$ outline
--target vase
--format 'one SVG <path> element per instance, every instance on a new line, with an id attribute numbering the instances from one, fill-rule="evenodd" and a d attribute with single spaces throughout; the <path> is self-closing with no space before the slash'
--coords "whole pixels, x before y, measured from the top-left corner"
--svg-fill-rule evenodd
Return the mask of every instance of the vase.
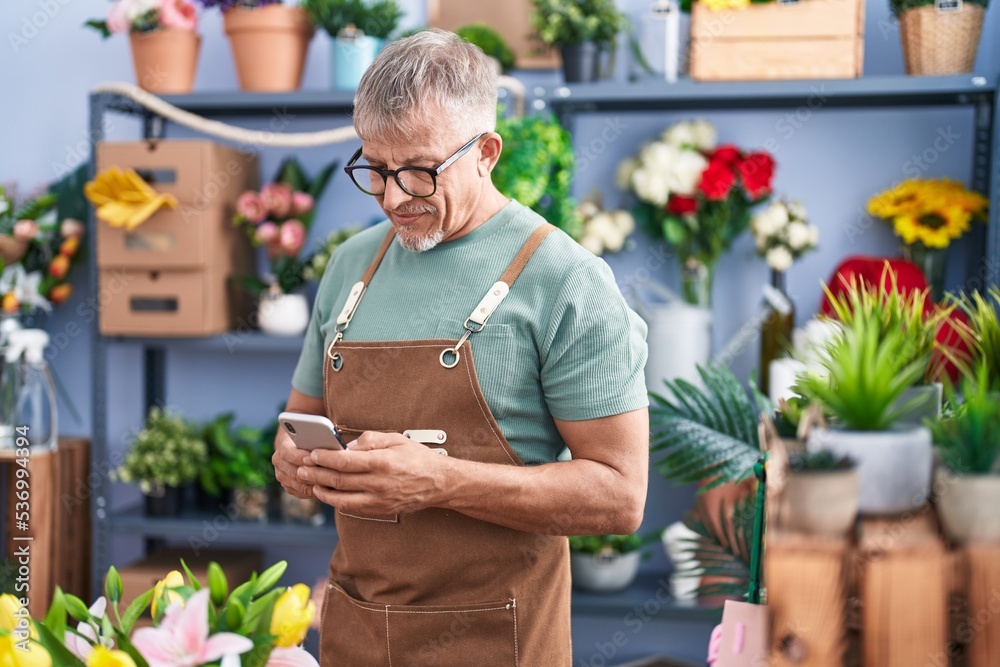
<path id="1" fill-rule="evenodd" d="M 711 308 L 712 302 L 712 293 L 715 267 L 704 263 L 694 258 L 689 257 L 684 262 L 681 269 L 682 291 L 682 297 L 686 303 L 705 308 Z"/>
<path id="2" fill-rule="evenodd" d="M 371 64 L 379 51 L 382 40 L 360 34 L 345 31 L 332 40 L 330 49 L 331 61 L 330 65 L 331 81 L 331 87 L 336 90 L 356 90 L 364 73 Z"/>
<path id="3" fill-rule="evenodd" d="M 598 70 L 599 62 L 599 53 L 598 46 L 593 43 L 581 43 L 583 44 L 566 45 L 561 47 L 562 66 L 564 77 L 566 83 L 588 83 L 594 81 Z"/>
<path id="4" fill-rule="evenodd" d="M 907 75 L 940 75 L 968 73 L 972 71 L 976 57 L 982 29 L 985 8 L 969 2 L 960 2 L 952 8 L 941 11 L 933 4 L 908 9 L 899 16 L 901 41 Z"/>
<path id="5" fill-rule="evenodd" d="M 996 512 L 1000 504 L 1000 475 L 988 474 L 957 475 L 941 467 L 935 477 L 935 492 L 940 518 L 944 531 L 953 542 L 963 545 L 971 541 L 985 543 L 1000 543 L 1000 513 Z"/>
<path id="6" fill-rule="evenodd" d="M 308 326 L 309 318 L 309 304 L 305 296 L 301 294 L 268 293 L 262 295 L 258 304 L 258 325 L 261 330 L 271 335 L 288 336 L 295 336 L 302 335 Z"/>
<path id="7" fill-rule="evenodd" d="M 647 324 L 648 356 L 644 371 L 647 387 L 654 391 L 662 390 L 664 380 L 682 379 L 697 386 L 702 386 L 697 366 L 705 366 L 710 359 L 712 335 L 712 314 L 709 309 L 684 303 L 676 294 L 655 280 L 649 280 L 643 287 L 662 298 L 663 304 L 644 299 L 636 289 L 632 287 L 633 305 L 636 311 Z"/>
<path id="8" fill-rule="evenodd" d="M 613 550 L 594 553 L 577 552 L 571 553 L 571 577 L 574 586 L 582 590 L 604 593 L 620 591 L 632 583 L 638 571 L 641 555 L 639 550 L 623 554 Z"/>
<path id="9" fill-rule="evenodd" d="M 269 501 L 269 490 L 265 487 L 251 487 L 247 488 L 233 488 L 233 503 L 236 509 L 236 517 L 242 521 L 255 521 L 264 522 L 268 519 Z"/>
<path id="10" fill-rule="evenodd" d="M 282 519 L 287 522 L 319 526 L 324 524 L 326 518 L 323 512 L 323 505 L 316 497 L 306 498 L 299 498 L 282 489 L 280 502 Z"/>
<path id="11" fill-rule="evenodd" d="M 143 89 L 155 94 L 189 94 L 193 87 L 200 46 L 200 37 L 195 31 L 176 28 L 161 28 L 153 31 L 130 34 L 130 41 L 132 57 L 137 83 Z"/>
<path id="12" fill-rule="evenodd" d="M 794 306 L 787 294 L 786 281 L 786 273 L 782 271 L 771 270 L 771 286 L 782 294 L 790 307 L 787 312 L 783 313 L 775 309 L 771 310 L 761 329 L 760 356 L 760 362 L 758 368 L 760 389 L 766 395 L 770 395 L 770 369 L 773 361 L 787 357 L 792 347 L 792 340 L 795 316 Z"/>
<path id="13" fill-rule="evenodd" d="M 936 302 L 940 302 L 944 297 L 944 290 L 945 274 L 947 263 L 947 248 L 930 248 L 921 243 L 906 244 L 901 248 L 904 259 L 920 268 L 923 273 L 929 287 L 932 299 Z"/>
<path id="14" fill-rule="evenodd" d="M 181 499 L 182 495 L 181 488 L 162 485 L 154 485 L 148 492 L 144 492 L 144 507 L 146 516 L 151 517 L 163 518 L 176 517 L 180 515 L 182 506 Z"/>
<path id="15" fill-rule="evenodd" d="M 783 528 L 808 535 L 845 537 L 853 526 L 858 513 L 858 475 L 855 469 L 831 471 L 790 471 L 786 479 L 786 485 L 781 497 L 781 511 L 783 518 Z"/>
<path id="16" fill-rule="evenodd" d="M 269 4 L 258 8 L 234 7 L 223 12 L 224 29 L 229 39 L 236 68 L 240 89 L 249 92 L 288 92 L 297 90 L 301 84 L 307 50 L 315 30 L 302 8 L 277 4 Z"/>

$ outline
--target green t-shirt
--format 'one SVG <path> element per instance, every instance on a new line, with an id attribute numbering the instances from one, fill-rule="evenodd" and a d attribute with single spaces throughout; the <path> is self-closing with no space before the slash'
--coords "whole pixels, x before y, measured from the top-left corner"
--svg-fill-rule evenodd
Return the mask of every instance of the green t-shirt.
<path id="1" fill-rule="evenodd" d="M 565 447 L 552 419 L 588 420 L 622 413 L 648 406 L 643 370 L 647 355 L 645 323 L 627 306 L 606 263 L 588 252 L 564 233 L 556 230 L 544 240 L 482 331 L 470 337 L 476 369 L 487 402 L 512 448 L 529 465 L 554 461 Z M 408 251 L 393 241 L 361 301 L 343 339 L 360 341 L 460 338 L 466 317 L 503 273 L 542 217 L 513 200 L 497 214 L 465 236 L 422 253 Z M 291 383 L 300 393 L 322 397 L 324 353 L 350 289 L 361 277 L 391 225 L 387 220 L 352 237 L 336 250 L 321 280 L 302 352 Z"/>

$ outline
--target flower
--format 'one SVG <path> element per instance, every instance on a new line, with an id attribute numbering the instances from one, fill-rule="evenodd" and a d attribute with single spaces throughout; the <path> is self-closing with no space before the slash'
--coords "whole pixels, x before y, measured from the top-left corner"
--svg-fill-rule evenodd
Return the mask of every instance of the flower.
<path id="1" fill-rule="evenodd" d="M 118 1 L 126 5 L 126 15 L 130 21 L 135 21 L 150 12 L 156 11 L 159 7 L 162 0 L 120 0 Z"/>
<path id="2" fill-rule="evenodd" d="M 280 246 L 283 253 L 290 257 L 296 256 L 304 243 L 306 232 L 305 226 L 298 220 L 293 219 L 287 221 L 281 225 L 280 232 Z"/>
<path id="3" fill-rule="evenodd" d="M 19 263 L 6 266 L 0 274 L 0 294 L 4 294 L 2 307 L 5 313 L 15 312 L 19 306 L 26 305 L 31 308 L 37 307 L 47 311 L 51 308 L 49 302 L 39 292 L 39 287 L 43 279 L 41 271 L 26 272 L 23 265 Z M 12 311 L 7 309 L 12 307 Z"/>
<path id="4" fill-rule="evenodd" d="M 120 0 L 111 6 L 106 23 L 108 30 L 112 33 L 123 33 L 129 31 L 130 27 L 130 19 L 127 13 L 128 3 L 124 0 Z"/>
<path id="5" fill-rule="evenodd" d="M 254 238 L 257 243 L 261 245 L 268 245 L 277 241 L 279 234 L 279 226 L 272 222 L 264 222 L 257 227 L 254 233 Z"/>
<path id="6" fill-rule="evenodd" d="M 698 151 L 682 151 L 676 158 L 667 172 L 667 184 L 671 192 L 687 196 L 693 196 L 696 192 L 705 171 L 709 163 Z"/>
<path id="7" fill-rule="evenodd" d="M 734 9 L 738 10 L 746 8 L 750 3 L 751 0 L 698 0 L 703 3 L 713 12 L 721 12 L 728 9 Z"/>
<path id="8" fill-rule="evenodd" d="M 635 170 L 640 166 L 640 161 L 633 157 L 629 157 L 619 163 L 616 173 L 616 184 L 621 190 L 629 189 L 632 183 L 632 177 Z"/>
<path id="9" fill-rule="evenodd" d="M 247 221 L 253 224 L 258 224 L 264 221 L 267 216 L 267 208 L 261 198 L 256 192 L 250 191 L 245 191 L 237 199 L 235 206 L 237 214 Z"/>
<path id="10" fill-rule="evenodd" d="M 60 245 L 59 254 L 70 258 L 74 256 L 78 250 L 80 243 L 79 237 L 66 237 Z"/>
<path id="11" fill-rule="evenodd" d="M 726 198 L 735 182 L 735 177 L 732 170 L 727 166 L 720 162 L 710 162 L 702 175 L 701 181 L 698 187 L 708 201 L 720 201 Z"/>
<path id="12" fill-rule="evenodd" d="M 69 650 L 80 659 L 87 660 L 94 650 L 96 644 L 106 648 L 111 648 L 114 644 L 114 637 L 101 637 L 99 642 L 94 626 L 86 622 L 80 622 L 77 627 L 78 634 L 66 630 L 64 643 Z M 106 612 L 107 599 L 101 595 L 91 606 L 88 610 L 92 617 L 99 620 L 103 618 Z"/>
<path id="13" fill-rule="evenodd" d="M 781 232 L 789 222 L 789 212 L 785 205 L 781 202 L 775 202 L 752 218 L 751 224 L 751 228 L 756 236 L 765 238 L 773 236 Z"/>
<path id="14" fill-rule="evenodd" d="M 0 301 L 0 309 L 5 314 L 12 314 L 17 312 L 20 305 L 15 294 L 11 293 L 5 293 Z"/>
<path id="15" fill-rule="evenodd" d="M 773 158 L 766 152 L 749 153 L 743 160 L 736 163 L 736 168 L 740 176 L 744 188 L 751 200 L 757 200 L 770 193 L 775 164 Z"/>
<path id="16" fill-rule="evenodd" d="M 717 140 L 717 133 L 714 125 L 707 121 L 701 120 L 695 120 L 691 122 L 696 147 L 704 152 L 710 150 L 715 147 Z"/>
<path id="17" fill-rule="evenodd" d="M 313 197 L 307 193 L 298 191 L 292 193 L 292 214 L 298 216 L 304 215 L 312 211 L 315 203 Z"/>
<path id="18" fill-rule="evenodd" d="M 180 587 L 184 585 L 183 575 L 177 570 L 173 570 L 168 573 L 164 579 L 158 581 L 154 587 L 153 597 L 151 603 L 151 612 L 155 618 L 157 611 L 158 600 L 163 599 L 165 594 L 168 605 L 176 603 L 183 603 L 183 597 L 175 591 L 165 589 Z"/>
<path id="19" fill-rule="evenodd" d="M 168 607 L 158 627 L 147 627 L 136 630 L 132 637 L 132 644 L 146 660 L 150 667 L 195 667 L 221 659 L 225 667 L 231 664 L 239 665 L 239 660 L 233 658 L 253 649 L 253 641 L 235 633 L 224 632 L 209 636 L 208 614 L 209 590 L 204 588 L 191 595 L 186 605 L 175 602 Z"/>
<path id="20" fill-rule="evenodd" d="M 260 198 L 270 214 L 275 217 L 281 219 L 286 217 L 290 214 L 292 205 L 292 190 L 290 186 L 285 183 L 271 183 L 264 186 L 260 193 Z"/>
<path id="21" fill-rule="evenodd" d="M 266 664 L 266 667 L 319 667 L 319 663 L 314 657 L 302 648 L 297 647 L 277 647 L 273 649 Z"/>
<path id="22" fill-rule="evenodd" d="M 161 5 L 159 18 L 160 22 L 163 27 L 175 28 L 187 30 L 196 30 L 198 21 L 196 11 L 194 6 L 186 0 L 163 0 Z"/>
<path id="23" fill-rule="evenodd" d="M 807 248 L 813 244 L 813 235 L 812 230 L 808 224 L 799 220 L 795 220 L 787 226 L 786 232 L 788 244 L 792 250 L 800 251 Z"/>
<path id="24" fill-rule="evenodd" d="M 783 272 L 790 268 L 794 260 L 792 253 L 785 246 L 777 246 L 767 251 L 765 258 L 770 267 L 776 271 Z"/>
<path id="25" fill-rule="evenodd" d="M 786 202 L 786 207 L 791 218 L 804 221 L 808 218 L 808 215 L 806 207 L 797 201 Z"/>
<path id="26" fill-rule="evenodd" d="M 277 600 L 273 609 L 270 630 L 271 634 L 276 636 L 275 645 L 281 647 L 290 647 L 300 645 L 304 640 L 315 614 L 315 604 L 311 599 L 311 590 L 306 584 L 297 584 L 286 589 Z"/>
<path id="27" fill-rule="evenodd" d="M 66 255 L 60 254 L 53 258 L 49 267 L 49 274 L 58 279 L 64 278 L 68 272 L 70 264 L 70 260 Z"/>
<path id="28" fill-rule="evenodd" d="M 665 204 L 669 196 L 669 190 L 664 173 L 655 170 L 639 167 L 632 174 L 632 186 L 637 196 L 643 201 L 660 206 Z"/>
<path id="29" fill-rule="evenodd" d="M 61 283 L 52 287 L 49 292 L 48 298 L 51 303 L 58 305 L 69 299 L 72 294 L 72 285 L 68 283 Z"/>
<path id="30" fill-rule="evenodd" d="M 87 659 L 86 663 L 87 667 L 136 667 L 136 663 L 125 651 L 109 649 L 101 646 L 95 648 Z"/>
<path id="31" fill-rule="evenodd" d="M 0 635 L 0 667 L 52 667 L 52 661 L 47 651 L 35 641 L 37 633 L 31 624 L 31 620 L 20 600 L 11 594 L 2 594 L 0 598 L 0 629 L 8 633 Z"/>
<path id="32" fill-rule="evenodd" d="M 19 241 L 26 242 L 35 238 L 39 232 L 38 223 L 34 220 L 26 220 L 18 220 L 13 227 L 13 237 Z"/>
<path id="33" fill-rule="evenodd" d="M 85 225 L 80 221 L 73 218 L 66 218 L 62 223 L 60 227 L 60 235 L 65 238 L 75 237 L 77 238 L 82 237 L 85 231 Z"/>
<path id="34" fill-rule="evenodd" d="M 683 215 L 694 214 L 697 212 L 698 204 L 697 199 L 691 197 L 687 197 L 679 195 L 673 195 L 667 203 L 667 211 L 672 214 L 680 216 Z"/>
<path id="35" fill-rule="evenodd" d="M 679 148 L 697 148 L 695 134 L 691 122 L 679 122 L 665 129 L 662 135 L 662 141 L 669 145 Z"/>
<path id="36" fill-rule="evenodd" d="M 895 232 L 907 244 L 920 243 L 927 247 L 945 248 L 955 239 L 961 237 L 969 228 L 974 217 L 981 217 L 988 206 L 988 201 L 980 194 L 966 190 L 958 181 L 943 179 L 911 179 L 872 197 L 868 203 L 868 212 L 872 215 L 889 220 L 892 224 Z"/>
<path id="37" fill-rule="evenodd" d="M 718 147 L 709 155 L 709 160 L 721 163 L 727 165 L 733 165 L 741 159 L 742 155 L 738 148 L 730 144 L 726 144 Z"/>

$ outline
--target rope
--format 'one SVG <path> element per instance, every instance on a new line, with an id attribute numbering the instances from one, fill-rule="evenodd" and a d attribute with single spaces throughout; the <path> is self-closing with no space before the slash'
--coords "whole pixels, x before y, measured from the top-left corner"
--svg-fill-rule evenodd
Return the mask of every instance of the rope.
<path id="1" fill-rule="evenodd" d="M 158 116 L 198 132 L 241 144 L 251 144 L 259 146 L 306 148 L 338 143 L 358 138 L 353 126 L 349 126 L 312 132 L 286 133 L 247 129 L 202 117 L 173 105 L 133 84 L 125 82 L 107 82 L 98 85 L 93 89 L 93 93 L 107 93 L 116 94 L 130 99 Z M 514 98 L 514 112 L 518 115 L 524 115 L 525 88 L 521 82 L 509 76 L 501 76 L 499 81 L 500 87 L 507 89 Z"/>

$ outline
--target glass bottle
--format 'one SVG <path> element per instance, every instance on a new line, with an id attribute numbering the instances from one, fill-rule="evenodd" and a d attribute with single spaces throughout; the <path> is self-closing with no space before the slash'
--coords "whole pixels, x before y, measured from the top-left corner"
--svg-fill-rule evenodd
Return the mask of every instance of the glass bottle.
<path id="1" fill-rule="evenodd" d="M 48 343 L 48 333 L 39 329 L 19 329 L 9 332 L 4 357 L 4 366 L 0 382 L 0 410 L 5 412 L 0 418 L 4 427 L 2 434 L 5 446 L 9 438 L 11 446 L 21 435 L 27 439 L 32 449 L 43 450 L 54 450 L 57 444 L 58 430 L 57 410 L 54 383 L 47 363 L 44 358 L 44 350 Z"/>
<path id="2" fill-rule="evenodd" d="M 765 395 L 769 395 L 770 365 L 773 360 L 786 357 L 791 349 L 795 318 L 794 305 L 787 294 L 785 272 L 771 270 L 771 285 L 785 296 L 789 306 L 788 311 L 783 313 L 775 309 L 771 310 L 761 329 L 760 363 L 758 372 L 760 389 Z"/>

